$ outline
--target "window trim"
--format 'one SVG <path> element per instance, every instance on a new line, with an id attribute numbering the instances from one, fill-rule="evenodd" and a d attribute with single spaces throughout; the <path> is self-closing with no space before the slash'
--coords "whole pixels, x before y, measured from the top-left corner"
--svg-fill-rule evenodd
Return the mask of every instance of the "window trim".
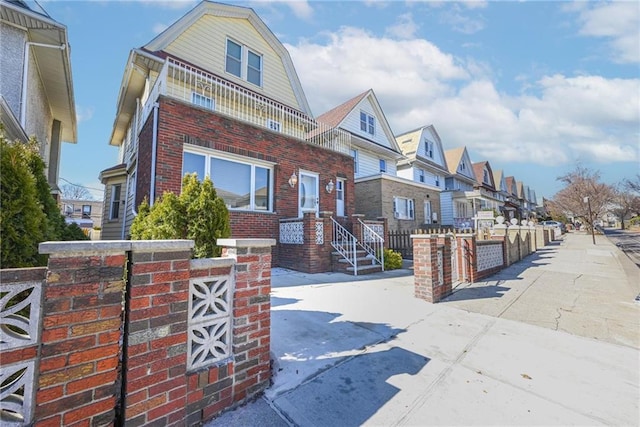
<path id="1" fill-rule="evenodd" d="M 352 147 L 351 151 L 352 157 L 354 160 L 354 174 L 358 174 L 359 170 L 359 154 L 357 149 L 353 149 Z"/>
<path id="2" fill-rule="evenodd" d="M 379 158 L 379 165 L 380 173 L 387 173 L 388 170 L 387 165 L 386 159 Z"/>
<path id="3" fill-rule="evenodd" d="M 371 114 L 361 109 L 360 114 L 360 130 L 370 135 L 375 136 L 375 117 Z"/>
<path id="4" fill-rule="evenodd" d="M 423 183 L 425 183 L 426 182 L 425 171 L 424 169 L 418 168 L 418 182 Z"/>
<path id="5" fill-rule="evenodd" d="M 246 82 L 259 87 L 263 87 L 264 71 L 264 57 L 261 53 L 234 39 L 228 36 L 227 35 L 225 45 L 225 59 L 224 68 L 225 72 Z M 229 49 L 228 48 L 230 42 L 240 47 L 240 74 L 239 76 L 228 70 Z M 260 62 L 259 77 L 259 82 L 257 83 L 249 79 L 249 69 L 255 70 L 257 69 L 249 64 L 249 52 L 259 58 Z M 238 58 L 231 57 L 235 60 Z"/>
<path id="6" fill-rule="evenodd" d="M 122 189 L 122 182 L 117 184 L 112 184 L 111 186 L 110 203 L 109 220 L 119 220 L 120 218 L 119 214 L 122 195 L 121 191 Z M 120 194 L 118 200 L 116 200 L 116 188 Z"/>
<path id="7" fill-rule="evenodd" d="M 393 204 L 394 218 L 401 220 L 415 220 L 415 203 L 413 199 L 405 197 L 397 196 L 393 196 Z M 400 212 L 397 209 L 398 205 L 401 201 L 406 204 L 407 216 L 401 216 Z"/>
<path id="8" fill-rule="evenodd" d="M 251 192 L 249 209 L 226 207 L 231 211 L 240 212 L 270 213 L 274 212 L 274 186 L 275 174 L 274 170 L 275 165 L 274 163 L 252 158 L 237 156 L 224 152 L 213 150 L 209 150 L 187 144 L 184 144 L 183 151 L 193 154 L 205 156 L 205 162 L 204 177 L 210 176 L 211 166 L 211 159 L 214 158 L 249 165 L 251 168 L 250 188 Z M 256 166 L 265 169 L 269 170 L 269 194 L 268 203 L 269 209 L 255 209 L 255 170 Z M 184 176 L 184 165 L 182 168 L 181 180 Z"/>
<path id="9" fill-rule="evenodd" d="M 195 91 L 192 91 L 192 95 L 191 100 L 192 104 L 207 109 L 214 111 L 215 111 L 215 100 L 213 97 L 209 97 L 203 94 L 201 94 Z M 209 103 L 211 105 L 203 105 L 203 103 L 197 102 L 198 99 L 201 100 L 205 101 L 205 103 Z"/>

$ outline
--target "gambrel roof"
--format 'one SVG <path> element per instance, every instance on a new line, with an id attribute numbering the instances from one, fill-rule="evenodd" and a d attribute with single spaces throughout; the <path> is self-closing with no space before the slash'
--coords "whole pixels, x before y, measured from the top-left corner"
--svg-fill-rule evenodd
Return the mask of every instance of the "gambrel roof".
<path id="1" fill-rule="evenodd" d="M 379 148 L 384 148 L 387 155 L 391 154 L 394 158 L 399 159 L 403 157 L 400 149 L 381 107 L 373 90 L 369 89 L 326 112 L 317 117 L 316 120 L 325 124 L 331 127 L 336 127 L 350 132 L 354 138 L 355 145 L 363 145 L 363 143 L 374 149 Z M 369 106 L 372 110 L 376 119 L 379 124 L 384 136 L 375 140 L 368 136 L 358 132 L 349 125 L 349 121 L 355 114 L 359 114 L 359 109 Z"/>
<path id="2" fill-rule="evenodd" d="M 492 170 L 490 165 L 488 161 L 472 163 L 474 173 L 476 180 L 480 185 L 488 188 L 495 191 L 496 187 Z M 486 172 L 486 177 L 489 182 L 485 182 L 485 170 Z"/>
<path id="3" fill-rule="evenodd" d="M 412 164 L 417 161 L 422 162 L 428 165 L 441 170 L 444 172 L 448 172 L 447 164 L 441 140 L 433 125 L 428 125 L 397 135 L 396 140 L 400 148 L 407 159 L 403 163 Z M 430 142 L 434 143 L 433 152 L 431 157 L 428 156 L 428 150 L 425 145 L 427 137 Z"/>
<path id="4" fill-rule="evenodd" d="M 476 181 L 471 162 L 467 149 L 463 146 L 445 151 L 445 155 L 446 161 L 450 174 L 457 178 L 465 178 L 470 181 Z"/>
<path id="5" fill-rule="evenodd" d="M 226 18 L 243 19 L 247 20 L 261 36 L 280 57 L 300 108 L 307 115 L 312 116 L 311 111 L 290 55 L 284 46 L 256 13 L 253 9 L 241 6 L 218 3 L 207 0 L 203 1 L 145 45 L 144 49 L 152 52 L 163 51 L 183 33 L 203 17 L 207 15 Z"/>

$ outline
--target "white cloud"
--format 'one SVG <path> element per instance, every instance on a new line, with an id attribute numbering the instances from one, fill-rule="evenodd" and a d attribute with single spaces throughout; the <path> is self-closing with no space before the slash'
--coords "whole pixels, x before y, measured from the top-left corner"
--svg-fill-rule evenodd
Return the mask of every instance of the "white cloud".
<path id="1" fill-rule="evenodd" d="M 401 40 L 379 37 L 360 29 L 345 27 L 337 32 L 327 35 L 325 43 L 302 41 L 297 46 L 288 46 L 314 113 L 319 114 L 372 87 L 394 132 L 398 133 L 424 125 L 434 124 L 447 149 L 466 145 L 473 155 L 474 161 L 485 160 L 508 163 L 532 163 L 549 166 L 572 163 L 576 158 L 602 163 L 638 161 L 640 79 L 612 79 L 588 75 L 569 77 L 557 73 L 532 82 L 523 77 L 524 83 L 534 89 L 528 95 L 501 93 L 492 81 L 493 73 L 489 65 L 470 59 L 456 58 L 424 39 Z"/>
<path id="2" fill-rule="evenodd" d="M 399 39 L 410 39 L 414 37 L 419 27 L 414 21 L 411 13 L 407 13 L 399 16 L 398 17 L 395 24 L 387 28 L 386 28 L 385 32 L 388 36 Z"/>
<path id="3" fill-rule="evenodd" d="M 595 3 L 589 7 L 582 6 L 564 9 L 579 13 L 578 18 L 581 25 L 579 34 L 585 36 L 606 38 L 612 51 L 611 55 L 616 62 L 625 63 L 635 63 L 640 62 L 640 4 L 634 1 L 617 1 L 609 3 Z"/>
<path id="4" fill-rule="evenodd" d="M 180 9 L 188 9 L 193 7 L 199 2 L 195 0 L 138 0 L 142 3 L 145 3 L 150 6 L 173 10 Z"/>
<path id="5" fill-rule="evenodd" d="M 286 5 L 296 17 L 308 21 L 313 17 L 313 9 L 307 0 L 253 0 L 248 3 L 250 7 L 259 7 L 262 9 L 266 9 L 269 13 L 278 15 L 280 20 L 282 17 L 281 13 L 277 11 L 277 5 Z"/>
<path id="6" fill-rule="evenodd" d="M 76 105 L 76 118 L 79 123 L 88 121 L 92 119 L 94 112 L 94 107 L 92 106 L 87 107 L 78 105 Z"/>
<path id="7" fill-rule="evenodd" d="M 440 15 L 441 22 L 450 25 L 454 31 L 460 32 L 464 34 L 473 34 L 482 30 L 485 28 L 485 21 L 480 17 L 471 17 L 467 11 L 463 11 L 461 7 L 456 3 L 452 7 L 444 11 Z M 470 2 L 470 4 L 480 3 L 478 2 Z"/>
<path id="8" fill-rule="evenodd" d="M 295 16 L 302 19 L 309 20 L 313 15 L 313 10 L 308 1 L 304 0 L 296 0 L 292 1 L 286 1 L 287 6 L 291 9 Z"/>
<path id="9" fill-rule="evenodd" d="M 157 34 L 156 35 L 161 33 L 166 29 L 168 28 L 168 25 L 163 23 L 157 23 L 153 25 L 152 30 L 153 34 Z"/>

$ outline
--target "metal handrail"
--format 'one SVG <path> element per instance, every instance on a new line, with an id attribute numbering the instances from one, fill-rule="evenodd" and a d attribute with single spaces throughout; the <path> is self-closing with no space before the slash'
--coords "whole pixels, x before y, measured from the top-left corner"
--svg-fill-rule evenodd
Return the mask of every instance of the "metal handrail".
<path id="1" fill-rule="evenodd" d="M 331 243 L 333 248 L 346 260 L 354 267 L 354 275 L 357 275 L 358 270 L 357 265 L 357 255 L 356 251 L 357 247 L 357 240 L 353 234 L 352 234 L 332 217 L 331 218 L 333 226 L 332 229 L 332 239 Z"/>
<path id="2" fill-rule="evenodd" d="M 384 270 L 384 238 L 377 233 L 359 218 L 358 219 L 361 226 L 361 230 L 362 242 L 359 242 L 361 247 L 381 265 L 383 272 Z"/>

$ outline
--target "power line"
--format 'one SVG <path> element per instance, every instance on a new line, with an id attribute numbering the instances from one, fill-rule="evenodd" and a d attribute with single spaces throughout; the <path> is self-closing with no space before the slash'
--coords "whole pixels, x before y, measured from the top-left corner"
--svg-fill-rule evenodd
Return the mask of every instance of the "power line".
<path id="1" fill-rule="evenodd" d="M 62 177 L 59 177 L 59 179 L 66 182 L 71 185 L 91 190 L 97 191 L 104 192 L 104 188 L 100 189 L 86 186 L 74 183 Z"/>

